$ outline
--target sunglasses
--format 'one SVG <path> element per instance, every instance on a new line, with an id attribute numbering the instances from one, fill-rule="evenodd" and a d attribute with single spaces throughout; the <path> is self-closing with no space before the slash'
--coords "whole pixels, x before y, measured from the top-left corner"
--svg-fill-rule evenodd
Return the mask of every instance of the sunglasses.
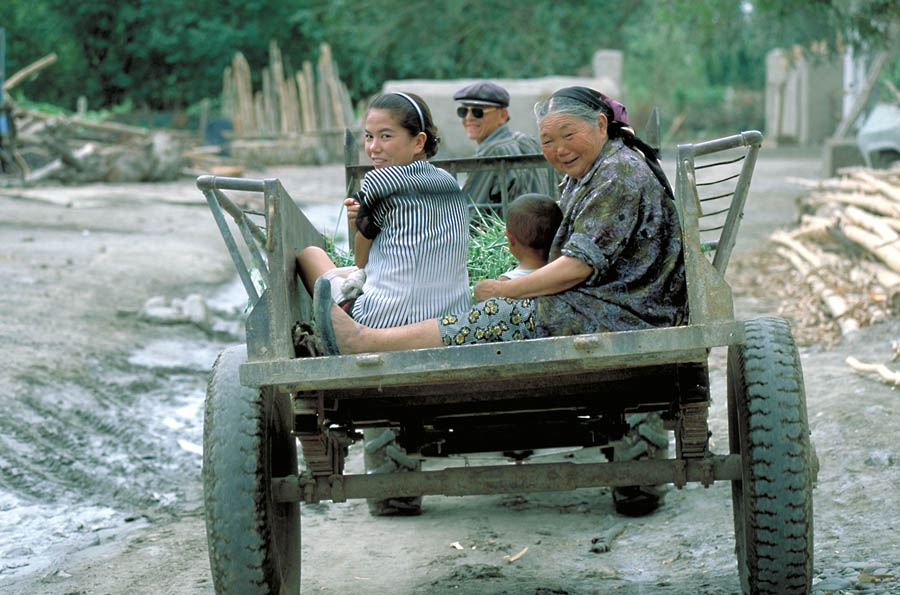
<path id="1" fill-rule="evenodd" d="M 456 112 L 459 118 L 465 118 L 470 111 L 474 118 L 479 119 L 483 117 L 485 113 L 498 109 L 497 107 L 473 107 L 461 106 L 457 108 Z"/>

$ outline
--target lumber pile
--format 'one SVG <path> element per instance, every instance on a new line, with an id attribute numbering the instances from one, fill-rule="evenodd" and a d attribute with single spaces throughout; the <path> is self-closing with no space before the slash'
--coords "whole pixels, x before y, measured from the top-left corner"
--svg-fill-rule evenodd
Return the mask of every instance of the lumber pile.
<path id="1" fill-rule="evenodd" d="M 53 115 L 14 107 L 13 113 L 17 132 L 15 139 L 15 175 L 0 176 L 2 185 L 32 185 L 48 182 L 67 184 L 80 184 L 96 182 L 136 182 L 169 180 L 180 176 L 183 165 L 183 150 L 186 140 L 174 132 L 158 131 L 111 122 L 90 121 L 74 116 Z"/>
<path id="2" fill-rule="evenodd" d="M 274 138 L 295 137 L 303 134 L 332 133 L 342 134 L 344 128 L 356 126 L 351 102 L 345 85 L 340 79 L 338 69 L 332 58 L 330 46 L 324 42 L 321 46 L 316 66 L 307 60 L 294 73 L 284 61 L 278 45 L 272 40 L 269 47 L 269 65 L 262 70 L 260 88 L 253 90 L 250 66 L 241 52 L 236 53 L 232 62 L 223 72 L 222 112 L 232 120 L 236 138 Z"/>
<path id="3" fill-rule="evenodd" d="M 800 199 L 801 220 L 795 229 L 775 231 L 770 237 L 792 283 L 786 285 L 795 291 L 788 313 L 799 325 L 807 342 L 832 343 L 874 322 L 900 313 L 900 164 L 896 164 L 892 170 L 877 170 L 859 167 L 841 170 L 840 177 L 821 180 L 791 179 L 808 191 Z"/>
<path id="4" fill-rule="evenodd" d="M 0 93 L 4 93 L 2 104 L 12 109 L 11 131 L 7 131 L 0 156 L 0 186 L 32 185 L 44 182 L 79 184 L 95 182 L 135 182 L 169 180 L 181 175 L 184 160 L 183 149 L 187 141 L 184 135 L 109 122 L 88 120 L 78 116 L 65 116 L 21 108 L 8 95 L 8 91 L 21 82 L 35 77 L 57 61 L 56 53 L 51 53 L 15 73 L 5 81 Z"/>

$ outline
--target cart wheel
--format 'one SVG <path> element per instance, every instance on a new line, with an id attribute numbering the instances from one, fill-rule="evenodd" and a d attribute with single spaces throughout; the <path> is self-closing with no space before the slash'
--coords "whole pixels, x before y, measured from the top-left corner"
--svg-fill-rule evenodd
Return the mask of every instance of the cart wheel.
<path id="1" fill-rule="evenodd" d="M 629 427 L 627 432 L 615 445 L 613 451 L 613 460 L 619 462 L 652 459 L 664 459 L 668 457 L 668 433 L 658 412 L 649 413 L 626 414 L 625 418 Z M 612 493 L 613 503 L 618 514 L 634 517 L 647 515 L 655 511 L 663 504 L 665 496 L 665 486 L 648 485 L 644 486 L 634 486 L 613 487 Z"/>
<path id="2" fill-rule="evenodd" d="M 204 425 L 203 479 L 209 558 L 216 593 L 248 594 L 253 593 L 300 593 L 300 512 L 298 503 L 278 503 L 274 501 L 270 482 L 273 477 L 295 475 L 298 469 L 296 443 L 291 431 L 289 397 L 267 389 L 259 391 L 240 386 L 237 367 L 246 360 L 246 347 L 241 345 L 223 350 L 214 365 L 207 389 Z"/>
<path id="3" fill-rule="evenodd" d="M 801 364 L 788 323 L 780 318 L 759 318 L 745 322 L 746 338 L 743 344 L 728 348 L 728 407 L 730 452 L 742 455 L 742 480 L 732 482 L 732 492 L 737 558 L 742 589 L 745 594 L 804 594 L 810 592 L 813 566 L 813 530 L 812 485 L 814 478 L 814 457 L 810 441 Z"/>
<path id="4" fill-rule="evenodd" d="M 364 430 L 365 447 L 364 452 L 364 460 L 367 473 L 390 473 L 408 471 L 417 471 L 421 469 L 421 461 L 408 455 L 402 445 L 398 442 L 396 433 L 390 428 L 373 428 Z M 416 497 L 397 497 L 378 500 L 373 498 L 367 500 L 371 516 L 411 516 L 421 514 L 422 500 L 421 495 Z"/>

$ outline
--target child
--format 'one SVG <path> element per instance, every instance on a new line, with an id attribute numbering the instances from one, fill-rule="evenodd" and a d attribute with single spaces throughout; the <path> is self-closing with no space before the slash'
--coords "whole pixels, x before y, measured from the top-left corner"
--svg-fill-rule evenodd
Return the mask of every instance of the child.
<path id="1" fill-rule="evenodd" d="M 403 325 L 466 309 L 469 303 L 468 277 L 466 267 L 468 240 L 468 203 L 451 175 L 425 161 L 436 153 L 439 139 L 428 107 L 419 96 L 403 93 L 390 93 L 376 97 L 367 110 L 365 118 L 365 150 L 376 168 L 364 176 L 359 194 L 344 201 L 355 228 L 354 251 L 355 265 L 365 272 L 361 295 L 344 305 L 347 312 L 360 323 L 379 328 Z M 307 290 L 312 294 L 315 281 L 322 275 L 334 280 L 332 295 L 338 303 L 344 302 L 339 279 L 350 271 L 339 270 L 324 251 L 316 247 L 308 247 L 297 255 L 298 268 Z M 361 274 L 351 274 L 358 284 Z"/>
<path id="2" fill-rule="evenodd" d="M 508 209 L 505 234 L 512 254 L 519 262 L 518 266 L 500 276 L 500 279 L 512 280 L 525 275 L 547 264 L 551 245 L 562 219 L 562 213 L 557 203 L 549 196 L 538 194 L 526 194 L 520 196 L 511 203 Z"/>

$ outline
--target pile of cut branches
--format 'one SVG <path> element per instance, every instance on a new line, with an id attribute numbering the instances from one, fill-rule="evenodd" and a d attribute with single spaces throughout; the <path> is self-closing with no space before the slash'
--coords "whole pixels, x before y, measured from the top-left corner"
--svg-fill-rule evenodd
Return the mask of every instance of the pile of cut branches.
<path id="1" fill-rule="evenodd" d="M 900 312 L 900 166 L 892 169 L 880 170 L 859 167 L 842 170 L 840 177 L 821 180 L 791 179 L 810 191 L 800 199 L 801 219 L 796 229 L 775 231 L 770 237 L 775 246 L 775 253 L 789 266 L 794 282 L 794 303 L 785 307 L 790 318 L 804 328 L 807 340 L 814 343 L 815 332 L 821 334 L 817 343 L 832 343 L 862 327 Z M 796 293 L 797 285 L 801 286 L 800 297 Z"/>

